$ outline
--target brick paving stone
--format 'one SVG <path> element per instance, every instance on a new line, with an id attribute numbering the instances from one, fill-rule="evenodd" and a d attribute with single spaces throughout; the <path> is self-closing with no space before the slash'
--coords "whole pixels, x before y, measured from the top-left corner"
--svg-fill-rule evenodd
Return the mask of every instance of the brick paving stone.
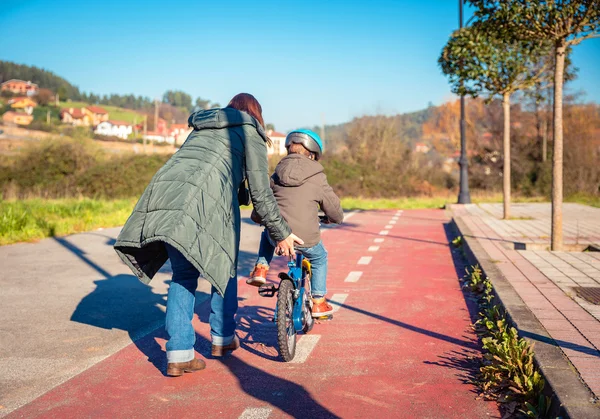
<path id="1" fill-rule="evenodd" d="M 502 204 L 467 205 L 462 217 L 492 260 L 498 261 L 497 266 L 515 289 L 523 301 L 557 342 L 567 357 L 571 359 L 590 389 L 600 396 L 600 313 L 600 306 L 593 305 L 578 297 L 573 287 L 582 286 L 600 286 L 600 253 L 562 252 L 552 252 L 548 250 L 514 250 L 513 242 L 549 244 L 551 211 L 549 204 L 522 204 L 513 206 L 513 216 L 518 217 L 533 217 L 533 220 L 501 220 Z M 564 227 L 564 241 L 568 244 L 578 244 L 600 242 L 600 209 L 576 204 L 567 204 L 563 207 Z"/>

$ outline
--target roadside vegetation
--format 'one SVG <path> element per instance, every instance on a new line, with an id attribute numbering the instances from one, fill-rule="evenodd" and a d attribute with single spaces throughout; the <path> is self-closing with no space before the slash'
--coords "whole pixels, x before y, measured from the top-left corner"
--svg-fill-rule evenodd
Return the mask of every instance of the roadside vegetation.
<path id="1" fill-rule="evenodd" d="M 0 201 L 0 245 L 12 244 L 17 242 L 38 240 L 47 237 L 60 236 L 121 225 L 127 220 L 137 199 L 121 199 L 109 200 L 84 198 L 80 199 L 53 199 L 47 200 L 38 198 L 18 201 Z"/>
<path id="2" fill-rule="evenodd" d="M 56 235 L 64 235 L 101 228 L 119 226 L 125 222 L 135 203 L 154 174 L 168 159 L 169 155 L 144 155 L 128 153 L 117 154 L 108 152 L 92 140 L 85 138 L 51 137 L 45 140 L 28 142 L 19 152 L 8 155 L 0 155 L 0 245 L 24 241 L 36 240 Z M 412 169 L 394 175 L 384 157 L 372 156 L 363 156 L 354 167 L 373 164 L 379 158 L 380 170 L 388 185 L 395 184 L 393 195 L 384 191 L 377 193 L 377 187 L 385 186 L 374 176 L 368 183 L 373 186 L 369 194 L 361 194 L 365 190 L 359 185 L 354 185 L 346 178 L 341 180 L 335 176 L 335 167 L 344 156 L 328 156 L 323 160 L 326 170 L 334 172 L 329 181 L 342 198 L 342 206 L 347 210 L 443 208 L 447 204 L 455 202 L 457 193 L 455 185 L 449 188 L 435 182 L 424 190 L 418 180 L 427 175 L 430 168 L 420 171 L 414 164 Z M 500 191 L 473 190 L 472 195 L 473 202 L 503 202 Z M 586 194 L 572 195 L 574 201 L 600 207 L 600 197 Z M 539 202 L 548 200 L 547 196 L 515 194 L 514 202 Z M 409 153 L 404 158 L 409 164 L 412 160 Z"/>
<path id="3" fill-rule="evenodd" d="M 479 305 L 478 319 L 472 326 L 481 340 L 483 351 L 479 373 L 476 377 L 475 382 L 481 390 L 481 394 L 485 399 L 499 401 L 505 417 L 520 417 L 543 418 L 547 417 L 551 400 L 542 393 L 545 385 L 545 381 L 534 363 L 533 345 L 518 335 L 518 331 L 511 326 L 501 305 L 495 300 L 492 283 L 482 272 L 479 266 L 471 266 L 463 279 L 463 287 L 474 295 Z M 453 242 L 456 247 L 462 247 L 462 240 Z"/>

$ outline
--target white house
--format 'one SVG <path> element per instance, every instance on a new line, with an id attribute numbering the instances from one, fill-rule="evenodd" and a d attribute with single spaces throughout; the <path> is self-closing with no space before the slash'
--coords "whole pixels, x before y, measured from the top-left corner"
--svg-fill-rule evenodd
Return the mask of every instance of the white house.
<path id="1" fill-rule="evenodd" d="M 158 132 L 152 131 L 147 131 L 146 135 L 143 135 L 142 138 L 146 140 L 155 142 L 160 143 L 166 143 L 174 145 L 175 143 L 175 139 L 176 138 L 171 135 L 164 135 Z"/>
<path id="2" fill-rule="evenodd" d="M 279 155 L 284 156 L 288 153 L 285 147 L 285 143 L 286 135 L 272 130 L 267 130 L 266 134 L 272 140 L 272 145 L 268 147 L 268 156 L 275 155 Z"/>
<path id="3" fill-rule="evenodd" d="M 188 124 L 172 124 L 169 131 L 169 137 L 173 137 L 176 145 L 180 145 L 184 143 L 187 138 L 192 131 L 192 128 L 189 127 Z"/>
<path id="4" fill-rule="evenodd" d="M 95 133 L 100 135 L 111 136 L 126 139 L 133 131 L 132 125 L 126 122 L 122 121 L 109 120 L 101 122 L 96 126 Z"/>

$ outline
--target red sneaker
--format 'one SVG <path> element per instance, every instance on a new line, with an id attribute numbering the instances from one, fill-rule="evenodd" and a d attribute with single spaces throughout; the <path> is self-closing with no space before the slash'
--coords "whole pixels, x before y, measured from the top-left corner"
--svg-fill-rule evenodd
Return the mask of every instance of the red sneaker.
<path id="1" fill-rule="evenodd" d="M 317 318 L 331 315 L 333 312 L 333 307 L 326 301 L 324 297 L 320 298 L 312 299 L 313 303 L 312 312 L 312 317 Z"/>
<path id="2" fill-rule="evenodd" d="M 269 268 L 267 265 L 261 264 L 256 264 L 249 277 L 245 282 L 250 285 L 259 287 L 266 283 L 266 278 Z"/>

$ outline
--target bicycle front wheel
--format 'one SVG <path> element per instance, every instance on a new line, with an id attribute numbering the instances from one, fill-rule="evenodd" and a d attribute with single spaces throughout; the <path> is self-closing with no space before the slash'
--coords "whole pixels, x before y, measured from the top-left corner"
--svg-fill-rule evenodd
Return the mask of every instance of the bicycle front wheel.
<path id="1" fill-rule="evenodd" d="M 293 312 L 294 300 L 293 296 L 294 290 L 294 286 L 290 280 L 282 280 L 279 287 L 277 302 L 277 319 L 278 341 L 280 355 L 285 362 L 291 361 L 295 357 L 296 341 L 296 332 L 293 320 Z"/>

